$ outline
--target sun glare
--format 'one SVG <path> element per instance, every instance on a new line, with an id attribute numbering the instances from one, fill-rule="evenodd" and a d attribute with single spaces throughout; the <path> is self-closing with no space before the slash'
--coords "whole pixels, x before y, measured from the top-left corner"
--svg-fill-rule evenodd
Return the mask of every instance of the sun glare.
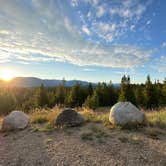
<path id="1" fill-rule="evenodd" d="M 15 78 L 15 73 L 11 70 L 3 70 L 1 71 L 0 72 L 0 78 L 6 81 L 10 81 L 14 76 Z"/>

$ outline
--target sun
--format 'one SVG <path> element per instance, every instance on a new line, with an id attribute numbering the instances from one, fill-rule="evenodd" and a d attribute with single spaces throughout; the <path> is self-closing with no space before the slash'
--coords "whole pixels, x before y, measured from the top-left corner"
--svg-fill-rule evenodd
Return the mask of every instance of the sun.
<path id="1" fill-rule="evenodd" d="M 10 81 L 11 79 L 15 77 L 15 75 L 14 71 L 7 69 L 3 70 L 1 70 L 0 73 L 0 78 L 6 81 Z"/>

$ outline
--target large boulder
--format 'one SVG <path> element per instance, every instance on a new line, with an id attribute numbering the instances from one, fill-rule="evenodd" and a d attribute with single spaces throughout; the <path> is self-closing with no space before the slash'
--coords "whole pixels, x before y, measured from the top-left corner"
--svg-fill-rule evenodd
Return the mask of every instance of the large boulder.
<path id="1" fill-rule="evenodd" d="M 55 123 L 57 124 L 55 125 L 62 126 L 70 126 L 68 127 L 73 126 L 77 126 L 81 125 L 84 121 L 84 118 L 81 116 L 83 115 L 81 115 L 74 110 L 72 109 L 66 109 L 60 113 L 57 118 Z"/>
<path id="2" fill-rule="evenodd" d="M 143 112 L 142 112 L 135 106 L 131 103 L 129 102 L 119 102 L 117 103 L 112 107 L 110 111 L 109 120 L 112 124 L 117 125 L 123 126 L 128 125 L 136 125 L 141 124 L 145 121 L 144 120 L 145 117 Z"/>
<path id="3" fill-rule="evenodd" d="M 27 126 L 29 122 L 29 117 L 24 113 L 20 111 L 12 111 L 9 115 L 4 118 L 2 125 L 2 130 L 4 131 L 15 130 L 24 129 L 26 126 L 27 128 Z"/>

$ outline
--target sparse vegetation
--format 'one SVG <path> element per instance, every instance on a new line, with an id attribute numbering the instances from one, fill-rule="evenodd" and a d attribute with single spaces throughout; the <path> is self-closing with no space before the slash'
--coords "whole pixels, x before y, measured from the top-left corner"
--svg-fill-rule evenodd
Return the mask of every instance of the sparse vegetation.
<path id="1" fill-rule="evenodd" d="M 160 134 L 162 134 L 161 130 L 159 128 L 155 127 L 148 127 L 144 129 L 144 134 L 148 137 L 154 139 L 158 139 Z"/>
<path id="2" fill-rule="evenodd" d="M 102 112 L 98 113 L 100 112 L 94 112 L 94 111 L 90 109 L 84 108 L 83 111 L 79 112 L 86 118 L 87 123 L 88 122 L 102 123 L 106 125 L 107 124 L 109 124 L 109 112 L 105 112 L 101 113 Z"/>
<path id="3" fill-rule="evenodd" d="M 125 143 L 129 141 L 127 137 L 123 136 L 122 136 L 118 138 L 122 143 Z"/>
<path id="4" fill-rule="evenodd" d="M 133 135 L 132 137 L 131 135 L 130 142 L 133 144 L 137 144 L 141 143 L 141 138 L 139 136 L 135 135 Z"/>
<path id="5" fill-rule="evenodd" d="M 57 107 L 55 109 L 47 110 L 43 109 L 35 111 L 32 111 L 34 112 L 30 114 L 31 119 L 31 123 L 43 124 L 44 122 L 46 128 L 53 128 L 50 126 L 54 126 L 55 120 L 58 115 L 61 111 L 61 109 Z M 114 128 L 117 126 L 113 126 L 109 121 L 109 111 L 103 111 L 103 108 L 101 113 L 101 111 L 94 111 L 90 109 L 86 108 L 80 108 L 82 109 L 78 109 L 80 114 L 82 114 L 85 118 L 87 123 L 90 122 L 97 123 L 101 123 L 108 128 Z M 146 123 L 145 125 L 153 127 L 164 128 L 166 128 L 166 110 L 164 109 L 162 109 L 158 111 L 146 112 L 145 113 L 146 119 Z M 126 128 L 129 129 L 131 128 Z"/>
<path id="6" fill-rule="evenodd" d="M 41 109 L 41 110 L 39 109 L 35 110 L 30 114 L 31 122 L 34 123 L 44 123 L 48 122 L 52 124 L 55 122 L 55 119 L 61 111 L 61 109 L 57 107 L 54 107 L 56 108 L 50 110 L 49 108 L 49 110 Z"/>
<path id="7" fill-rule="evenodd" d="M 55 120 L 58 115 L 61 111 L 61 109 L 57 107 L 53 108 L 55 109 L 48 110 L 42 109 L 34 110 L 33 113 L 30 114 L 31 123 L 38 124 L 43 124 L 42 126 L 38 126 L 33 129 L 36 131 L 50 131 L 54 129 L 55 124 Z"/>
<path id="8" fill-rule="evenodd" d="M 48 118 L 46 114 L 40 114 L 42 113 L 38 114 L 32 115 L 31 120 L 32 123 L 39 123 L 40 124 L 48 122 Z"/>
<path id="9" fill-rule="evenodd" d="M 86 140 L 91 140 L 89 141 L 93 140 L 96 141 L 100 143 L 104 143 L 107 137 L 109 137 L 109 135 L 105 129 L 104 128 L 103 126 L 101 129 L 101 125 L 100 127 L 96 125 L 98 124 L 91 124 L 89 128 L 88 127 L 87 131 L 83 132 L 81 135 L 81 139 Z"/>
<path id="10" fill-rule="evenodd" d="M 91 140 L 89 141 L 93 140 L 93 132 L 86 132 L 81 134 L 81 139 L 84 140 Z"/>
<path id="11" fill-rule="evenodd" d="M 162 109 L 162 110 L 150 112 L 146 112 L 147 124 L 150 126 L 162 128 L 166 128 L 166 109 Z"/>

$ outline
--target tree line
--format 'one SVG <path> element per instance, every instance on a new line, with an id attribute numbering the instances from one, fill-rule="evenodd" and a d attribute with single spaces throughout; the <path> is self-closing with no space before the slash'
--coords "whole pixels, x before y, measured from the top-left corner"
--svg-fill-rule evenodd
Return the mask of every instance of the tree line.
<path id="1" fill-rule="evenodd" d="M 144 84 L 131 84 L 130 77 L 125 75 L 121 78 L 121 83 L 119 87 L 114 86 L 110 80 L 109 84 L 104 83 L 99 83 L 94 86 L 90 82 L 88 86 L 83 86 L 79 83 L 71 87 L 66 87 L 64 79 L 59 86 L 53 87 L 46 87 L 42 84 L 37 88 L 30 88 L 12 87 L 0 88 L 0 114 L 6 114 L 15 109 L 20 109 L 28 112 L 29 111 L 35 108 L 51 108 L 55 106 L 55 105 L 59 105 L 69 107 L 82 107 L 80 106 L 88 107 L 94 109 L 98 107 L 110 106 L 114 105 L 117 101 L 129 101 L 138 106 L 138 107 L 142 107 L 146 109 L 150 109 L 158 107 L 162 107 L 166 106 L 166 79 L 161 83 L 158 81 L 152 82 L 148 74 L 147 79 Z"/>

